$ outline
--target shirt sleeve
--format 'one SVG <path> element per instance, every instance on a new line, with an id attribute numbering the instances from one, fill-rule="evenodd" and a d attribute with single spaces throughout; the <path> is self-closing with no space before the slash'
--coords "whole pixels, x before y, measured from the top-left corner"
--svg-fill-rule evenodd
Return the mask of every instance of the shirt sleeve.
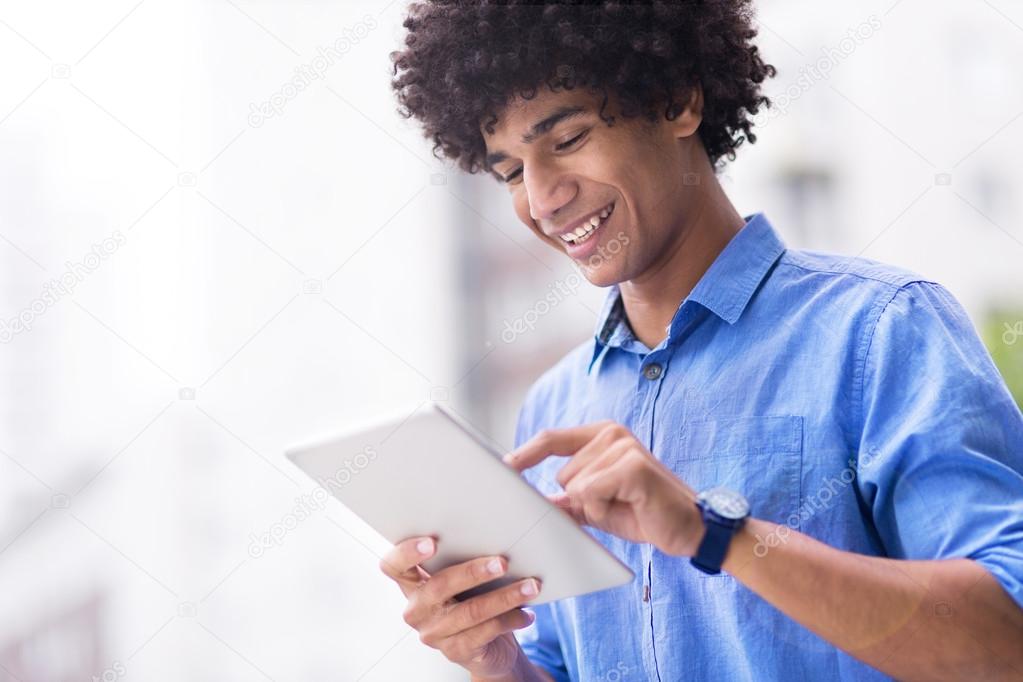
<path id="1" fill-rule="evenodd" d="M 515 637 L 526 655 L 533 664 L 541 667 L 557 682 L 571 682 L 565 665 L 560 642 L 556 628 L 551 603 L 535 605 L 526 608 L 535 614 L 535 621 L 528 627 L 513 631 Z M 530 437 L 536 429 L 532 427 L 529 411 L 529 394 L 519 412 L 513 447 L 517 448 Z M 531 484 L 535 485 L 528 470 L 524 476 Z"/>
<path id="2" fill-rule="evenodd" d="M 866 343 L 862 374 L 862 430 L 856 474 L 857 485 L 889 557 L 912 559 L 971 558 L 991 572 L 1009 595 L 1023 608 L 1023 417 L 961 305 L 940 284 L 916 282 L 901 287 L 882 310 Z"/>

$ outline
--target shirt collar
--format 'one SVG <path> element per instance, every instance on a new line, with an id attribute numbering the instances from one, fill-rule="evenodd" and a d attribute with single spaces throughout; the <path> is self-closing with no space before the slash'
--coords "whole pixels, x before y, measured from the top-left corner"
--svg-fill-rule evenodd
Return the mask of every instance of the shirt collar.
<path id="1" fill-rule="evenodd" d="M 745 217 L 746 223 L 719 254 L 678 309 L 668 328 L 669 336 L 677 329 L 681 312 L 688 301 L 699 304 L 729 324 L 734 324 L 742 314 L 753 295 L 777 260 L 785 250 L 785 245 L 764 213 L 760 212 Z M 627 345 L 634 340 L 627 325 L 619 288 L 616 283 L 610 287 L 595 328 L 593 355 L 590 364 L 590 370 L 598 357 L 610 347 Z"/>

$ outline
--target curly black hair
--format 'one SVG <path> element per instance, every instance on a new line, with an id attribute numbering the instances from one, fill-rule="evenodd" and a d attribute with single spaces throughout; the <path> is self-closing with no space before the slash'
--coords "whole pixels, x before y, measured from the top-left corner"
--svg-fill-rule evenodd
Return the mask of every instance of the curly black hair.
<path id="1" fill-rule="evenodd" d="M 604 116 L 609 91 L 617 97 L 623 118 L 643 115 L 652 123 L 660 110 L 669 121 L 681 114 L 697 83 L 703 87 L 704 105 L 698 133 L 713 166 L 724 156 L 735 159 L 735 149 L 745 140 L 756 141 L 751 118 L 771 101 L 760 93 L 760 85 L 776 68 L 764 63 L 755 44 L 751 0 L 676 0 L 524 2 L 520 0 L 429 0 L 411 3 L 404 25 L 407 30 L 404 50 L 391 52 L 394 79 L 390 83 L 398 99 L 400 116 L 419 119 L 438 159 L 441 152 L 470 174 L 485 169 L 486 146 L 479 127 L 484 123 L 491 133 L 501 110 L 516 94 L 530 100 L 544 83 L 553 91 L 581 86 L 604 96 L 600 116 L 611 126 L 614 116 Z"/>

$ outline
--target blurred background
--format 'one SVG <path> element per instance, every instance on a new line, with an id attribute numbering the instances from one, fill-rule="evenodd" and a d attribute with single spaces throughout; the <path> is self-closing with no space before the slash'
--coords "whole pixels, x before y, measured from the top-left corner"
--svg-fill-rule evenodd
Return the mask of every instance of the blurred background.
<path id="1" fill-rule="evenodd" d="M 487 177 L 468 177 L 433 158 L 415 126 L 395 113 L 388 53 L 400 45 L 406 1 L 108 0 L 101 2 L 0 2 L 0 680 L 457 680 L 465 676 L 419 642 L 402 620 L 403 597 L 376 569 L 385 544 L 338 504 L 313 500 L 313 484 L 281 456 L 287 444 L 441 399 L 496 442 L 510 449 L 516 409 L 528 385 L 568 350 L 590 336 L 604 292 L 590 287 L 514 218 L 506 191 Z M 855 3 L 761 0 L 759 45 L 780 73 L 766 88 L 776 107 L 759 117 L 758 144 L 745 146 L 720 179 L 743 215 L 764 210 L 792 247 L 837 251 L 898 264 L 944 283 L 965 305 L 1018 399 L 1023 400 L 1023 232 L 1019 224 L 1023 178 L 1023 5 L 1007 0 L 886 0 Z"/>

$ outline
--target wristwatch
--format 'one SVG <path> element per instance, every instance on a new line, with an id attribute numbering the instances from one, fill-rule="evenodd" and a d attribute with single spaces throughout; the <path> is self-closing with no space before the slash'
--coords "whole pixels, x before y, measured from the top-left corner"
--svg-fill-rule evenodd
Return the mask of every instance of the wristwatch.
<path id="1" fill-rule="evenodd" d="M 732 537 L 741 527 L 750 514 L 749 502 L 740 494 L 724 487 L 714 487 L 699 493 L 696 503 L 701 512 L 706 532 L 695 555 L 691 559 L 691 563 L 700 570 L 709 574 L 718 574 Z"/>

